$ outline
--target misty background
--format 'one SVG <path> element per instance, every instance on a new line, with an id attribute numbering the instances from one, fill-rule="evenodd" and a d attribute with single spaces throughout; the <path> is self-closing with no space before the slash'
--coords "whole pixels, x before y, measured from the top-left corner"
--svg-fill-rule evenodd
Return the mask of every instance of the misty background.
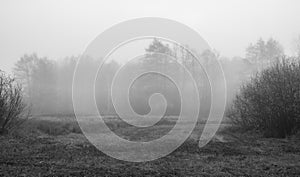
<path id="1" fill-rule="evenodd" d="M 259 70 L 270 65 L 277 58 L 284 55 L 295 56 L 299 54 L 299 36 L 300 26 L 299 1 L 232 1 L 228 2 L 208 1 L 192 1 L 188 3 L 177 1 L 168 1 L 160 2 L 156 1 L 146 2 L 132 1 L 128 2 L 116 1 L 107 2 L 89 1 L 33 1 L 20 2 L 16 7 L 14 1 L 0 1 L 0 20 L 1 24 L 0 33 L 0 59 L 1 69 L 15 76 L 23 86 L 25 97 L 32 107 L 32 113 L 37 114 L 73 114 L 72 97 L 72 80 L 75 67 L 80 55 L 91 40 L 110 26 L 122 21 L 143 16 L 156 16 L 170 18 L 188 25 L 198 31 L 210 44 L 213 50 L 197 54 L 197 49 L 192 49 L 201 60 L 206 69 L 213 72 L 213 59 L 217 59 L 221 62 L 226 78 L 228 93 L 228 104 L 231 101 L 241 84 Z M 109 95 L 111 80 L 116 71 L 130 58 L 128 54 L 133 52 L 144 52 L 150 56 L 154 52 L 160 52 L 176 56 L 181 63 L 188 67 L 191 73 L 197 71 L 194 76 L 202 93 L 200 97 L 206 103 L 203 105 L 209 105 L 210 95 L 207 87 L 208 82 L 200 67 L 193 63 L 193 58 L 174 46 L 165 42 L 153 39 L 145 42 L 132 44 L 134 49 L 127 48 L 121 49 L 120 53 L 115 54 L 110 62 L 105 63 L 104 70 L 106 80 L 97 86 L 97 103 L 103 114 L 115 114 Z M 178 91 L 170 80 L 157 76 L 146 75 L 133 84 L 130 97 L 133 109 L 140 114 L 146 114 L 150 108 L 147 101 L 152 92 L 162 92 L 168 102 L 167 115 L 178 115 L 180 104 Z M 159 67 L 163 65 L 172 72 L 179 71 L 171 63 L 159 61 L 155 56 L 130 65 L 131 69 L 151 67 Z M 96 70 L 95 61 L 88 56 L 84 56 L 87 71 Z M 184 83 L 186 73 L 182 72 L 182 87 L 187 87 L 188 83 Z M 208 112 L 210 107 L 205 107 L 203 111 Z"/>
<path id="2" fill-rule="evenodd" d="M 209 1 L 162 1 L 155 0 L 142 2 L 137 0 L 129 1 L 123 1 L 113 0 L 108 2 L 104 1 L 91 0 L 87 1 L 79 0 L 75 1 L 67 0 L 42 1 L 34 0 L 21 1 L 15 0 L 4 0 L 0 2 L 0 22 L 1 26 L 0 31 L 0 63 L 1 69 L 10 72 L 15 63 L 22 55 L 35 52 L 42 56 L 46 56 L 51 59 L 56 60 L 60 60 L 68 56 L 78 55 L 82 53 L 90 41 L 103 31 L 111 26 L 120 22 L 134 18 L 149 16 L 168 18 L 181 22 L 197 30 L 202 37 L 209 42 L 211 46 L 221 53 L 219 55 L 231 58 L 237 56 L 245 57 L 245 49 L 250 42 L 254 42 L 261 37 L 265 40 L 272 37 L 279 41 L 284 47 L 287 54 L 294 54 L 293 40 L 300 30 L 300 14 L 299 10 L 300 2 L 296 0 L 267 0 L 241 1 L 237 0 L 219 1 L 215 0 Z"/>
<path id="3" fill-rule="evenodd" d="M 149 97 L 154 93 L 161 93 L 165 96 L 167 103 L 166 115 L 179 116 L 181 104 L 180 99 L 179 90 L 189 93 L 193 89 L 192 84 L 187 78 L 190 73 L 194 79 L 200 94 L 199 97 L 201 104 L 200 115 L 206 117 L 210 111 L 211 90 L 207 74 L 217 83 L 220 78 L 216 75 L 217 60 L 221 63 L 226 81 L 227 87 L 227 107 L 242 84 L 249 80 L 252 75 L 276 62 L 285 55 L 283 46 L 276 40 L 271 38 L 267 40 L 259 39 L 254 43 L 249 45 L 246 49 L 246 57 L 234 57 L 231 60 L 220 56 L 216 51 L 206 50 L 200 53 L 193 49 L 188 50 L 176 44 L 169 43 L 160 39 L 155 38 L 144 42 L 143 41 L 145 57 L 128 63 L 122 63 L 123 59 L 122 52 L 129 52 L 122 49 L 111 56 L 103 65 L 99 73 L 95 82 L 95 96 L 98 108 L 101 114 L 106 115 L 117 115 L 112 103 L 111 94 L 111 90 L 113 79 L 120 68 L 126 68 L 125 72 L 121 72 L 123 78 L 132 78 L 132 74 L 137 70 L 146 71 L 153 69 L 159 69 L 176 74 L 179 79 L 179 84 L 175 85 L 171 80 L 158 74 L 149 73 L 140 77 L 130 86 L 129 97 L 131 105 L 134 111 L 140 114 L 144 115 L 150 112 L 150 108 L 148 104 Z M 81 102 L 85 103 L 85 114 L 95 114 L 90 110 L 93 103 L 84 97 L 85 93 L 91 90 L 86 84 L 86 78 L 90 78 L 90 75 L 96 73 L 99 68 L 97 64 L 97 60 L 88 56 L 77 56 L 69 57 L 59 60 L 52 60 L 46 57 L 41 57 L 36 54 L 25 54 L 18 60 L 13 68 L 14 77 L 22 84 L 25 98 L 32 107 L 33 114 L 53 115 L 54 114 L 73 114 L 72 93 L 72 87 L 73 77 L 76 67 L 76 63 L 80 58 L 82 67 L 86 71 L 78 77 L 82 93 Z M 114 93 L 121 94 L 127 93 L 127 87 L 122 87 L 126 79 L 120 79 L 118 85 Z M 171 56 L 175 59 L 173 61 L 158 53 Z M 186 67 L 187 70 L 180 68 L 176 62 Z M 122 104 L 126 104 L 126 100 L 119 100 Z M 162 107 L 159 103 L 155 106 Z M 196 56 L 192 56 L 191 50 Z M 141 41 L 136 43 L 140 45 Z M 130 46 L 134 48 L 135 44 Z M 199 63 L 195 57 L 199 59 Z"/>

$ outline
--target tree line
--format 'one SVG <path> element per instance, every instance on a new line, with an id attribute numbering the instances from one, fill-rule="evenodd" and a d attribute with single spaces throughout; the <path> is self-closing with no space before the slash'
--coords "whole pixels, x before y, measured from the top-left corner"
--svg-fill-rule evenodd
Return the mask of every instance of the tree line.
<path id="1" fill-rule="evenodd" d="M 265 41 L 260 39 L 254 44 L 250 44 L 246 51 L 246 55 L 244 58 L 238 57 L 231 59 L 220 58 L 217 52 L 209 50 L 204 51 L 200 53 L 191 49 L 201 60 L 201 64 L 197 64 L 193 55 L 188 51 L 177 45 L 172 45 L 155 38 L 145 50 L 147 56 L 144 60 L 134 63 L 129 66 L 132 70 L 141 68 L 145 70 L 150 69 L 153 67 L 165 69 L 169 72 L 181 72 L 181 80 L 180 89 L 187 90 L 189 83 L 186 82 L 187 73 L 176 66 L 175 61 L 167 60 L 160 56 L 157 56 L 156 52 L 167 54 L 175 58 L 177 62 L 183 64 L 193 76 L 196 81 L 198 87 L 203 93 L 200 98 L 205 101 L 209 105 L 210 95 L 208 86 L 209 82 L 206 78 L 205 73 L 201 67 L 205 67 L 206 70 L 212 73 L 214 72 L 214 63 L 210 62 L 218 59 L 221 63 L 225 74 L 228 90 L 228 104 L 234 96 L 240 85 L 262 66 L 267 66 L 284 54 L 283 48 L 277 40 L 271 39 Z M 74 56 L 59 60 L 53 60 L 45 57 L 41 57 L 36 54 L 23 55 L 14 66 L 13 71 L 16 78 L 23 86 L 24 99 L 31 105 L 33 114 L 73 114 L 72 95 L 72 82 L 74 72 L 79 56 Z M 160 90 L 165 96 L 168 102 L 169 107 L 167 110 L 168 114 L 177 114 L 180 109 L 180 102 L 178 94 L 178 91 L 173 83 L 166 78 L 148 75 L 142 78 L 133 84 L 131 94 L 131 102 L 134 109 L 139 113 L 144 114 L 149 111 L 148 102 L 149 95 L 154 91 Z M 105 82 L 96 83 L 100 91 L 96 95 L 99 102 L 99 106 L 104 114 L 116 114 L 109 95 L 112 77 L 120 67 L 120 63 L 113 61 L 104 64 Z M 87 68 L 92 68 L 96 69 L 96 61 L 87 57 L 83 59 Z M 129 78 L 131 73 L 127 73 Z M 204 109 L 209 110 L 208 106 Z"/>

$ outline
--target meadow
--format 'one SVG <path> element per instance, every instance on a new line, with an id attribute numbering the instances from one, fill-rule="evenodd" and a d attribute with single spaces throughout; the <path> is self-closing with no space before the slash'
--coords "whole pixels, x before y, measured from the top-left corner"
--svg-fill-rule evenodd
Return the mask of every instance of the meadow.
<path id="1" fill-rule="evenodd" d="M 198 123 L 195 129 L 189 138 L 176 150 L 167 156 L 150 162 L 136 163 L 128 162 L 117 160 L 108 156 L 97 149 L 89 142 L 83 134 L 74 116 L 36 116 L 26 121 L 20 128 L 8 135 L 0 137 L 0 176 L 299 176 L 300 166 L 300 147 L 299 134 L 283 139 L 265 138 L 255 131 L 249 132 L 236 131 L 229 123 L 223 123 L 215 136 L 207 145 L 202 148 L 198 148 L 198 140 L 205 122 Z M 130 140 L 138 141 L 149 139 L 157 138 L 159 134 L 164 133 L 171 129 L 174 125 L 172 119 L 163 121 L 149 132 L 137 132 L 130 127 L 126 126 L 113 118 L 109 118 L 108 125 L 116 134 Z"/>

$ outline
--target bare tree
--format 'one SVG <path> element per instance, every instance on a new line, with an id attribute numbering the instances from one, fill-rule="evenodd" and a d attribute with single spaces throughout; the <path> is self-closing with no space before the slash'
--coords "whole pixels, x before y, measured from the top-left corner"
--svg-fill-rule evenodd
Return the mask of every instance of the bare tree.
<path id="1" fill-rule="evenodd" d="M 272 38 L 271 37 L 268 41 L 264 41 L 261 37 L 255 44 L 251 44 L 247 47 L 246 52 L 246 59 L 252 62 L 252 63 L 265 67 L 263 66 L 268 66 L 274 62 L 275 61 L 276 61 L 284 55 L 284 51 L 282 45 L 277 41 Z"/>
<path id="2" fill-rule="evenodd" d="M 24 86 L 24 96 L 26 96 L 26 101 L 33 105 L 33 111 L 40 114 L 45 112 L 50 113 L 50 111 L 56 111 L 57 99 L 57 76 L 56 63 L 52 60 L 50 60 L 44 57 L 38 57 L 35 53 L 30 55 L 24 55 L 15 65 L 14 70 L 13 70 L 17 80 Z"/>
<path id="3" fill-rule="evenodd" d="M 19 125 L 25 120 L 28 118 L 28 115 L 25 115 L 26 104 L 23 101 L 22 91 L 22 87 L 18 84 L 16 83 L 14 78 L 7 76 L 4 72 L 0 71 L 0 135 L 5 134 Z"/>
<path id="4" fill-rule="evenodd" d="M 18 62 L 16 63 L 14 68 L 13 69 L 15 75 L 19 82 L 23 85 L 24 89 L 24 93 L 28 98 L 32 97 L 32 76 L 34 71 L 35 63 L 38 58 L 36 54 L 31 54 L 33 55 L 26 55 L 22 56 Z"/>

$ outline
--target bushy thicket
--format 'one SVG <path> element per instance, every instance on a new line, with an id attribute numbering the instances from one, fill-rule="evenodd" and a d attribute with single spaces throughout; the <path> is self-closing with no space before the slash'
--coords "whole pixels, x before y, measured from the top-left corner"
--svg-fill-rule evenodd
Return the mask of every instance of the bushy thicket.
<path id="1" fill-rule="evenodd" d="M 14 79 L 6 75 L 4 72 L 0 71 L 0 135 L 3 134 L 7 133 L 21 123 L 28 117 L 25 113 L 26 106 L 23 100 L 22 94 L 22 90 L 21 86 L 16 83 Z"/>
<path id="2" fill-rule="evenodd" d="M 228 117 L 238 126 L 246 130 L 251 130 L 255 129 L 261 131 L 267 137 L 272 137 L 283 138 L 295 133 L 300 127 L 300 61 L 293 58 L 283 58 L 283 59 L 256 74 L 250 81 L 242 86 L 238 94 L 233 102 L 232 108 L 228 111 Z"/>

